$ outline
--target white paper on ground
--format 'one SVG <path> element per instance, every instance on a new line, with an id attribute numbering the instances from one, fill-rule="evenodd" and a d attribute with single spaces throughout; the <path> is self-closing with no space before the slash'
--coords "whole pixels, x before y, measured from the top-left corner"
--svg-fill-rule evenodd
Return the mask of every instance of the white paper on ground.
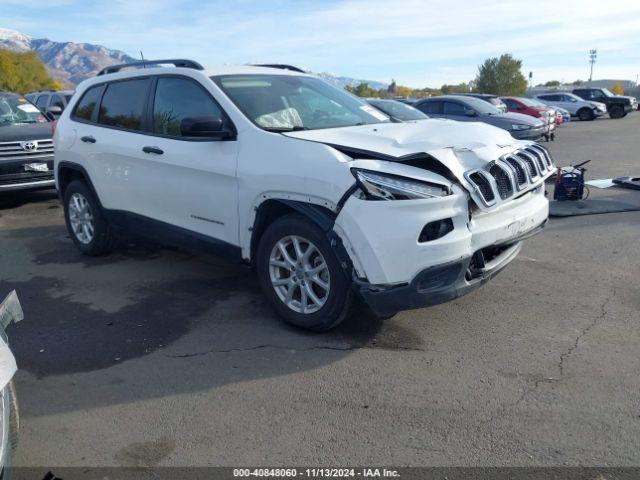
<path id="1" fill-rule="evenodd" d="M 598 188 L 607 188 L 615 185 L 612 180 L 613 179 L 593 179 L 595 180 L 590 180 L 585 182 L 586 185 L 592 186 Z"/>

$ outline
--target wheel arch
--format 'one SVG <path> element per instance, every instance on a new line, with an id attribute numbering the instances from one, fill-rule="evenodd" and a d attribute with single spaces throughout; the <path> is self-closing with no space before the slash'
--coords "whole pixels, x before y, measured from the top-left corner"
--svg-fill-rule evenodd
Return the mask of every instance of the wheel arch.
<path id="1" fill-rule="evenodd" d="M 291 213 L 298 213 L 306 217 L 318 226 L 326 233 L 332 230 L 337 215 L 327 207 L 302 201 L 282 198 L 267 198 L 255 208 L 255 215 L 251 229 L 249 252 L 249 258 L 244 259 L 249 263 L 253 263 L 259 242 L 267 227 L 279 218 Z"/>
<path id="2" fill-rule="evenodd" d="M 60 198 L 63 199 L 66 189 L 71 182 L 75 180 L 83 180 L 91 191 L 99 205 L 102 209 L 102 205 L 89 175 L 85 168 L 77 163 L 63 161 L 58 164 L 56 172 L 56 182 Z"/>
<path id="3" fill-rule="evenodd" d="M 336 212 L 325 206 L 297 200 L 278 198 L 269 198 L 256 207 L 256 213 L 251 231 L 251 236 L 249 253 L 250 257 L 244 260 L 251 265 L 255 260 L 258 245 L 266 229 L 272 222 L 285 215 L 292 213 L 298 213 L 309 219 L 324 232 L 347 278 L 351 279 L 353 266 L 352 261 L 339 235 L 333 230 L 337 216 Z"/>

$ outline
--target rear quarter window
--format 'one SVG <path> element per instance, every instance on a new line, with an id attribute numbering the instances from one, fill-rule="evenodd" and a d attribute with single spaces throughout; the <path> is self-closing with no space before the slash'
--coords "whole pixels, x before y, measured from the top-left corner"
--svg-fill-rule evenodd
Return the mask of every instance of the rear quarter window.
<path id="1" fill-rule="evenodd" d="M 94 111 L 100 99 L 100 95 L 102 91 L 103 86 L 95 86 L 88 89 L 77 104 L 74 110 L 73 117 L 81 120 L 88 121 L 92 120 Z"/>

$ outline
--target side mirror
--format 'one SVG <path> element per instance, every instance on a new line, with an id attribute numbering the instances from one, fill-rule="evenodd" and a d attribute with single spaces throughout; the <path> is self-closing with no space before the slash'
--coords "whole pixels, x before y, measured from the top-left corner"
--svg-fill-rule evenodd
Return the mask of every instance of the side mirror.
<path id="1" fill-rule="evenodd" d="M 477 112 L 475 110 L 467 108 L 466 110 L 465 108 L 465 115 L 468 116 L 472 117 L 477 116 Z"/>
<path id="2" fill-rule="evenodd" d="M 214 116 L 205 116 L 203 117 L 189 117 L 182 120 L 180 125 L 181 135 L 187 137 L 213 138 L 222 139 L 228 138 L 233 136 L 233 132 L 228 129 L 226 129 L 222 118 Z"/>
<path id="3" fill-rule="evenodd" d="M 54 105 L 55 106 L 51 106 L 47 109 L 47 113 L 49 113 L 56 116 L 60 115 L 62 113 L 62 109 L 60 106 Z"/>

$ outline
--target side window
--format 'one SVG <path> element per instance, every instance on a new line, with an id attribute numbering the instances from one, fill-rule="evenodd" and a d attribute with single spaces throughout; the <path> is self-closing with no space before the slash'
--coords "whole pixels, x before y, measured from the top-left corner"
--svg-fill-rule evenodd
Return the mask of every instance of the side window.
<path id="1" fill-rule="evenodd" d="M 542 98 L 544 100 L 553 102 L 557 102 L 562 101 L 562 99 L 560 95 L 547 95 L 539 97 Z"/>
<path id="2" fill-rule="evenodd" d="M 141 130 L 145 103 L 149 85 L 151 80 L 149 78 L 113 82 L 108 85 L 101 102 L 98 120 L 100 124 L 133 130 Z"/>
<path id="3" fill-rule="evenodd" d="M 73 117 L 76 118 L 91 122 L 94 110 L 100 99 L 100 94 L 102 90 L 102 86 L 95 86 L 88 89 L 77 104 L 74 111 Z"/>
<path id="4" fill-rule="evenodd" d="M 465 110 L 466 110 L 465 106 L 459 103 L 455 102 L 451 102 L 445 101 L 444 104 L 444 115 L 465 115 Z"/>
<path id="5" fill-rule="evenodd" d="M 59 95 L 53 95 L 52 97 L 50 106 L 57 106 L 61 108 L 62 109 L 64 109 L 65 105 L 63 98 Z"/>
<path id="6" fill-rule="evenodd" d="M 39 96 L 36 102 L 36 106 L 42 110 L 46 108 L 49 95 L 48 94 L 44 94 Z"/>
<path id="7" fill-rule="evenodd" d="M 184 118 L 194 117 L 214 116 L 222 119 L 222 111 L 205 90 L 193 81 L 174 77 L 158 77 L 154 101 L 153 128 L 154 133 L 175 136 L 181 136 L 180 124 Z"/>
<path id="8" fill-rule="evenodd" d="M 431 114 L 438 114 L 442 113 L 442 102 L 437 101 L 427 102 L 415 106 L 424 113 Z"/>
<path id="9" fill-rule="evenodd" d="M 503 99 L 503 102 L 508 106 L 506 107 L 510 110 L 515 110 L 519 108 L 519 103 L 518 105 L 515 101 L 508 99 Z"/>

